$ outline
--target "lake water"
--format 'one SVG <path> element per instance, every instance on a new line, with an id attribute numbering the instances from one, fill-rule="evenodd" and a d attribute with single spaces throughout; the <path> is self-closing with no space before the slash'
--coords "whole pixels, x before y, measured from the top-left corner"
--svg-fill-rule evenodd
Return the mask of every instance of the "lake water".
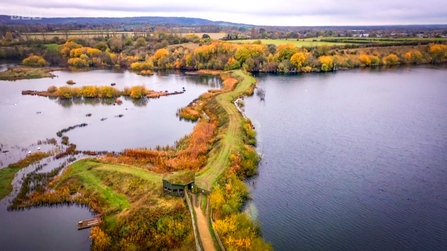
<path id="1" fill-rule="evenodd" d="M 87 123 L 88 127 L 78 128 L 66 133 L 72 143 L 76 144 L 78 150 L 120 151 L 126 148 L 153 147 L 157 145 L 173 145 L 175 141 L 192 132 L 194 123 L 179 120 L 176 114 L 177 109 L 187 106 L 190 102 L 210 89 L 220 88 L 221 80 L 215 77 L 191 76 L 176 74 L 158 73 L 154 76 L 144 77 L 127 71 L 117 72 L 110 70 L 96 70 L 85 72 L 56 71 L 57 78 L 53 78 L 13 81 L 0 81 L 0 169 L 26 156 L 28 151 L 37 151 L 37 141 L 49 138 L 57 138 L 56 131 L 78 124 Z M 14 189 L 13 193 L 0 201 L 0 250 L 86 250 L 90 248 L 90 229 L 78 231 L 76 222 L 93 217 L 89 209 L 76 206 L 44 207 L 21 211 L 8 212 L 7 207 L 21 187 L 21 178 L 37 168 L 37 164 L 21 169 L 13 181 Z M 108 86 L 112 83 L 116 83 L 116 88 L 120 90 L 128 86 L 145 85 L 147 89 L 172 92 L 186 89 L 186 93 L 156 99 L 144 100 L 123 99 L 123 104 L 115 106 L 104 100 L 92 99 L 87 102 L 62 101 L 44 97 L 20 95 L 22 90 L 45 90 L 50 86 L 64 86 L 69 79 L 75 80 L 77 86 L 91 85 Z M 53 160 L 49 158 L 41 161 L 47 165 L 40 172 L 49 172 L 65 160 Z M 40 145 L 42 152 L 54 148 L 50 145 Z M 4 70 L 13 64 L 0 64 L 0 70 Z M 86 113 L 91 113 L 92 117 L 86 117 Z M 123 117 L 114 117 L 122 113 Z"/>
<path id="2" fill-rule="evenodd" d="M 190 133 L 194 127 L 194 123 L 179 120 L 176 114 L 177 110 L 188 105 L 191 101 L 210 89 L 220 88 L 221 82 L 217 77 L 209 77 L 187 76 L 183 74 L 170 74 L 150 76 L 141 76 L 127 71 L 123 72 L 114 72 L 110 70 L 96 70 L 85 72 L 79 72 L 57 71 L 53 73 L 58 77 L 52 78 L 12 81 L 0 81 L 0 143 L 11 146 L 16 145 L 25 147 L 40 140 L 57 137 L 56 132 L 64 128 L 78 124 L 87 123 L 87 127 L 74 129 L 66 134 L 79 150 L 108 151 L 119 151 L 126 148 L 153 147 L 160 145 L 173 145 L 175 141 Z M 126 87 L 138 85 L 145 85 L 147 89 L 172 92 L 181 91 L 184 86 L 187 91 L 183 94 L 145 100 L 122 99 L 123 105 L 111 105 L 99 99 L 91 99 L 86 102 L 59 101 L 45 97 L 20 95 L 22 90 L 45 90 L 50 86 L 66 86 L 66 80 L 74 79 L 76 87 L 88 85 L 108 86 L 112 83 L 116 83 L 116 88 L 122 90 Z M 121 113 L 124 117 L 115 117 Z M 92 116 L 86 117 L 89 112 Z"/>
<path id="3" fill-rule="evenodd" d="M 258 133 L 258 150 L 263 157 L 259 170 L 260 174 L 247 182 L 252 190 L 253 199 L 246 206 L 261 223 L 264 238 L 271 243 L 276 250 L 447 250 L 447 65 L 389 69 L 357 70 L 325 74 L 309 74 L 288 76 L 258 75 L 258 86 L 266 91 L 265 102 L 255 95 L 245 99 L 246 114 L 253 122 Z"/>

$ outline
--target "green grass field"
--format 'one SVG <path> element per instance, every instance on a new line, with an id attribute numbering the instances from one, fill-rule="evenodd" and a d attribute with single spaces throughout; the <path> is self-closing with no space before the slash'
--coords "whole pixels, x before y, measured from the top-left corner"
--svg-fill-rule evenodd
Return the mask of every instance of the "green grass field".
<path id="1" fill-rule="evenodd" d="M 130 207 L 130 204 L 127 196 L 116 191 L 116 189 L 107 182 L 105 180 L 115 179 L 115 176 L 126 176 L 138 178 L 146 180 L 148 184 L 153 184 L 161 186 L 162 176 L 145 170 L 134 167 L 120 165 L 100 163 L 90 160 L 82 160 L 71 165 L 66 173 L 62 176 L 61 183 L 65 180 L 74 177 L 79 179 L 87 186 L 100 193 L 102 197 L 110 203 L 110 207 L 114 208 L 118 208 L 121 210 Z"/>
<path id="2" fill-rule="evenodd" d="M 295 39 L 259 39 L 237 40 L 230 40 L 227 42 L 236 43 L 252 43 L 259 40 L 264 44 L 273 44 L 277 46 L 289 43 L 295 44 L 298 47 L 314 47 L 324 45 L 330 45 L 328 46 L 337 45 L 343 45 L 347 43 L 335 42 L 321 42 L 319 39 L 315 38 L 313 39 L 299 39 L 299 42 Z M 312 41 L 314 40 L 318 40 L 318 41 Z"/>
<path id="3" fill-rule="evenodd" d="M 59 45 L 57 44 L 44 44 L 44 46 L 50 50 L 55 51 L 57 52 L 59 47 Z"/>

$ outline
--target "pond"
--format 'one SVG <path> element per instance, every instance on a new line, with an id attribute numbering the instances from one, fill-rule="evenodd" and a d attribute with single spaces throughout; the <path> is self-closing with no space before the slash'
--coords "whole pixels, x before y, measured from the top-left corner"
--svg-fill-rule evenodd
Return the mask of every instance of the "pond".
<path id="1" fill-rule="evenodd" d="M 266 91 L 265 102 L 255 95 L 245 99 L 246 115 L 252 120 L 258 133 L 258 150 L 262 157 L 258 175 L 248 181 L 253 197 L 245 207 L 260 221 L 264 238 L 271 243 L 276 250 L 444 250 L 447 245 L 447 91 L 447 65 L 437 66 L 401 67 L 394 69 L 356 70 L 324 74 L 284 75 L 272 75 L 262 74 L 258 76 L 258 86 Z"/>
<path id="2" fill-rule="evenodd" d="M 64 128 L 78 124 L 87 123 L 88 127 L 78 128 L 65 134 L 70 138 L 70 142 L 76 144 L 79 150 L 106 151 L 119 151 L 127 148 L 148 147 L 154 147 L 158 145 L 173 145 L 175 141 L 190 133 L 194 127 L 194 123 L 179 120 L 176 114 L 177 110 L 188 105 L 191 101 L 210 89 L 220 88 L 221 82 L 217 77 L 189 76 L 182 74 L 175 74 L 157 75 L 148 77 L 140 76 L 130 72 L 114 72 L 110 70 L 97 70 L 85 72 L 77 72 L 57 71 L 53 73 L 58 77 L 52 78 L 12 81 L 0 81 L 0 143 L 11 146 L 18 145 L 23 147 L 47 138 L 57 138 L 56 132 Z M 151 90 L 172 92 L 186 90 L 183 94 L 152 99 L 139 100 L 123 99 L 123 105 L 112 105 L 105 100 L 91 99 L 86 102 L 75 102 L 35 96 L 21 96 L 21 90 L 45 90 L 50 86 L 67 86 L 66 81 L 73 79 L 77 86 L 93 85 L 100 86 L 108 86 L 112 83 L 116 83 L 116 88 L 121 90 L 129 86 L 144 85 Z M 86 114 L 92 114 L 89 118 Z"/>

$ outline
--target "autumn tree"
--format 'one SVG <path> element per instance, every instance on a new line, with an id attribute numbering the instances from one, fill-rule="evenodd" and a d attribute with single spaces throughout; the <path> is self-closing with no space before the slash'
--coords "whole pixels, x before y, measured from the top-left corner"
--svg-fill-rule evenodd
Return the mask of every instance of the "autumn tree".
<path id="1" fill-rule="evenodd" d="M 268 50 L 268 48 L 266 45 L 258 44 L 247 43 L 242 46 L 243 47 L 238 48 L 235 54 L 236 59 L 237 59 L 242 63 L 244 63 L 246 59 L 258 57 L 265 56 Z"/>
<path id="2" fill-rule="evenodd" d="M 111 38 L 111 40 L 110 38 L 108 42 L 110 49 L 114 52 L 119 52 L 121 51 L 123 47 L 123 43 L 121 39 L 115 38 Z"/>
<path id="3" fill-rule="evenodd" d="M 32 55 L 26 58 L 22 61 L 22 64 L 30 66 L 43 66 L 47 64 L 47 62 L 40 56 Z"/>
<path id="4" fill-rule="evenodd" d="M 321 70 L 326 72 L 329 71 L 333 70 L 334 62 L 333 63 L 333 58 L 330 56 L 320 56 L 318 59 L 321 64 Z"/>
<path id="5" fill-rule="evenodd" d="M 430 56 L 432 56 L 432 61 L 436 63 L 437 62 L 439 62 L 443 60 L 447 57 L 447 45 L 441 44 L 430 44 L 429 51 Z"/>
<path id="6" fill-rule="evenodd" d="M 106 42 L 102 41 L 100 42 L 98 42 L 94 47 L 97 49 L 102 51 L 103 52 L 107 50 L 109 48 Z"/>
<path id="7" fill-rule="evenodd" d="M 360 60 L 362 64 L 362 65 L 366 66 L 370 66 L 371 64 L 371 60 L 369 56 L 367 55 L 362 55 L 360 56 Z"/>
<path id="8" fill-rule="evenodd" d="M 292 56 L 293 55 L 298 52 L 298 49 L 294 44 L 290 43 L 286 43 L 288 44 L 280 45 L 277 47 L 275 57 L 281 61 L 285 59 L 290 59 Z"/>
<path id="9" fill-rule="evenodd" d="M 301 69 L 303 65 L 306 60 L 306 55 L 304 53 L 300 52 L 294 54 L 293 55 L 290 60 L 293 65 L 297 67 L 298 71 L 301 70 Z"/>
<path id="10" fill-rule="evenodd" d="M 153 56 L 151 57 L 150 58 L 154 64 L 155 64 L 158 66 L 163 66 L 163 64 L 166 64 L 166 59 L 167 59 L 169 55 L 169 51 L 167 49 L 163 48 L 158 50 L 157 50 Z"/>
<path id="11" fill-rule="evenodd" d="M 110 246 L 111 242 L 110 237 L 105 234 L 100 228 L 100 227 L 97 226 L 92 228 L 91 234 L 90 238 L 91 238 L 93 243 L 92 248 L 92 250 L 105 251 L 110 249 Z"/>
<path id="12" fill-rule="evenodd" d="M 141 47 L 145 47 L 146 45 L 146 39 L 143 37 L 141 37 L 137 39 L 135 43 L 135 45 L 137 48 Z"/>
<path id="13" fill-rule="evenodd" d="M 383 63 L 387 65 L 395 64 L 399 64 L 399 57 L 397 55 L 393 54 L 390 54 L 384 58 L 383 59 Z"/>

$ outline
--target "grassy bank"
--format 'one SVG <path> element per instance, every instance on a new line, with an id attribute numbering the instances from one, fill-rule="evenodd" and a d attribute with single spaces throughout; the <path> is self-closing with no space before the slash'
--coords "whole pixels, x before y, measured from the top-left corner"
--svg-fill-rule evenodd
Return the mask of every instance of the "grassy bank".
<path id="1" fill-rule="evenodd" d="M 48 153 L 40 152 L 36 152 L 15 163 L 8 165 L 8 167 L 1 169 L 0 170 L 0 200 L 2 199 L 9 194 L 12 190 L 12 182 L 16 173 L 23 168 L 35 163 L 49 156 L 49 154 Z"/>
<path id="2" fill-rule="evenodd" d="M 31 79 L 44 78 L 53 77 L 55 76 L 49 72 L 53 71 L 62 69 L 60 68 L 44 68 L 22 67 L 12 67 L 7 70 L 8 71 L 0 72 L 0 80 L 12 80 Z"/>

